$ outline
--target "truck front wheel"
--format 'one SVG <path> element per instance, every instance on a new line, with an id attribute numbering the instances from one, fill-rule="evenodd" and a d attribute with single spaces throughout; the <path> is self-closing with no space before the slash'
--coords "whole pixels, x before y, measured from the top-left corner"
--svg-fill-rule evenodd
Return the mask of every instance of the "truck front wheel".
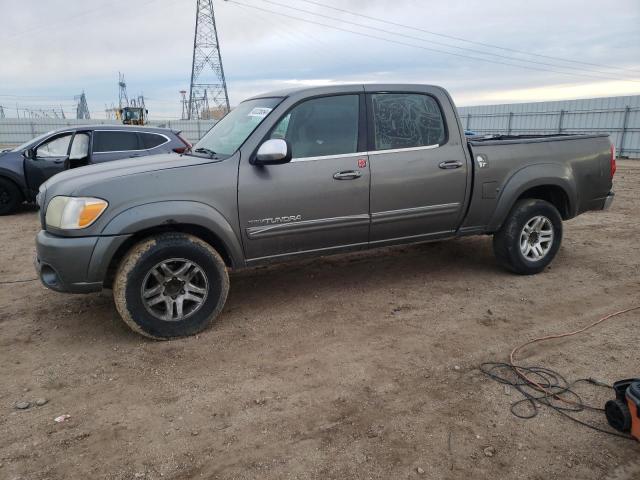
<path id="1" fill-rule="evenodd" d="M 496 257 L 501 265 L 517 274 L 528 275 L 539 273 L 553 260 L 560 246 L 562 237 L 562 219 L 557 209 L 549 202 L 538 199 L 523 199 L 516 203 L 500 230 L 493 236 L 493 246 Z"/>
<path id="2" fill-rule="evenodd" d="M 225 303 L 229 288 L 229 280 L 226 267 L 221 257 L 209 244 L 194 236 L 180 233 L 168 233 L 145 239 L 133 247 L 121 262 L 114 279 L 113 290 L 114 301 L 119 314 L 131 329 L 147 337 L 158 339 L 167 339 L 192 335 L 204 330 L 220 313 Z"/>

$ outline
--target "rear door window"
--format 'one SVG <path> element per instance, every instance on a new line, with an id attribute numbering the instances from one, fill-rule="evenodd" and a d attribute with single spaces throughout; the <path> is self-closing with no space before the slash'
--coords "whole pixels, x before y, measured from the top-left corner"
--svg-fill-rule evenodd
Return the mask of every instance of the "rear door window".
<path id="1" fill-rule="evenodd" d="M 88 133 L 81 132 L 76 134 L 73 140 L 69 157 L 70 160 L 82 159 L 88 157 L 89 153 L 88 154 L 90 137 Z"/>
<path id="2" fill-rule="evenodd" d="M 290 143 L 293 158 L 315 157 L 356 153 L 358 144 L 359 106 L 359 95 L 341 95 L 313 99 L 305 101 L 294 107 L 276 126 L 272 133 L 271 138 L 284 138 Z"/>
<path id="3" fill-rule="evenodd" d="M 398 149 L 440 145 L 446 142 L 446 131 L 443 116 L 439 106 L 435 99 L 428 95 L 409 93 L 379 93 L 371 95 L 373 111 L 374 149 L 379 150 Z"/>
<path id="4" fill-rule="evenodd" d="M 148 133 L 142 133 L 138 132 L 139 135 L 142 141 L 143 146 L 145 149 L 149 149 L 154 148 L 168 141 L 164 136 L 158 134 Z"/>
<path id="5" fill-rule="evenodd" d="M 94 131 L 93 150 L 94 153 L 107 152 L 113 152 L 133 150 L 138 150 L 142 149 L 139 143 L 138 135 L 136 132 L 118 131 Z"/>

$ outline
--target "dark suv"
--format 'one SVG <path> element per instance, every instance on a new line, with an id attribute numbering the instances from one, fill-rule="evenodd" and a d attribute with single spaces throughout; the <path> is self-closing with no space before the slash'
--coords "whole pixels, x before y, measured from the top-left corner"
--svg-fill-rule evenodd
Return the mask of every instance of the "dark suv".
<path id="1" fill-rule="evenodd" d="M 182 153 L 191 145 L 180 136 L 178 131 L 162 128 L 103 125 L 69 127 L 53 131 L 37 137 L 14 149 L 0 153 L 0 215 L 12 213 L 23 201 L 33 201 L 41 184 L 54 175 L 67 169 L 121 159 L 139 157 L 171 152 Z"/>

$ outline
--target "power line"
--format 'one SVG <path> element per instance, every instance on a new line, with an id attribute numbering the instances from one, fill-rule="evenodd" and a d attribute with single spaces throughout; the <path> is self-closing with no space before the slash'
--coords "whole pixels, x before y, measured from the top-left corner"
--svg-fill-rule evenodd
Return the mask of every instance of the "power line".
<path id="1" fill-rule="evenodd" d="M 312 0 L 298 0 L 306 3 L 315 5 L 356 16 L 400 27 L 422 32 L 432 35 L 473 44 L 490 48 L 498 49 L 512 52 L 527 55 L 559 61 L 585 65 L 590 66 L 602 67 L 617 70 L 621 70 L 638 73 L 638 69 L 631 69 L 603 64 L 597 63 L 593 63 L 535 53 L 525 51 L 497 45 L 470 40 L 465 38 L 437 32 L 404 24 L 393 22 L 389 20 L 382 19 L 349 10 L 328 5 Z"/>
<path id="2" fill-rule="evenodd" d="M 23 30 L 14 33 L 1 38 L 0 41 L 9 41 L 9 45 L 17 43 L 10 40 L 15 39 L 28 35 L 31 36 L 40 33 L 49 33 L 52 29 L 63 25 L 65 26 L 64 31 L 69 30 L 70 27 L 81 25 L 87 25 L 87 22 L 70 22 L 70 20 L 75 20 L 107 10 L 117 12 L 117 14 L 121 16 L 122 12 L 120 8 L 113 6 L 112 1 L 108 1 L 102 6 L 97 8 L 84 11 L 70 16 L 65 16 L 64 21 L 42 24 L 31 29 Z M 135 6 L 146 6 L 159 0 L 149 0 L 144 3 L 135 2 Z M 132 3 L 125 0 L 126 5 L 131 5 Z"/>
<path id="3" fill-rule="evenodd" d="M 574 70 L 582 72 L 597 73 L 605 75 L 611 75 L 611 72 L 605 72 L 592 70 L 588 70 L 584 68 L 552 64 L 552 63 L 516 58 L 511 56 L 503 55 L 465 47 L 461 47 L 418 37 L 414 35 L 410 35 L 383 29 L 364 24 L 341 19 L 327 15 L 291 6 L 271 0 L 262 0 L 263 2 L 282 7 L 288 9 L 352 25 L 363 28 L 401 37 L 437 45 L 466 52 L 470 52 L 482 55 L 487 55 L 511 61 L 536 64 L 550 67 Z M 616 78 L 610 76 L 604 77 L 594 76 L 593 78 L 620 80 Z M 640 80 L 624 79 L 629 81 L 640 82 Z"/>
<path id="4" fill-rule="evenodd" d="M 291 15 L 284 13 L 232 0 L 224 0 L 228 3 L 238 5 L 243 5 L 247 7 L 304 22 L 321 26 L 335 30 L 375 39 L 399 45 L 412 47 L 427 51 L 480 61 L 514 67 L 530 70 L 554 73 L 578 77 L 586 77 L 600 79 L 610 79 L 605 77 L 567 72 L 534 67 L 510 63 L 489 59 L 476 57 L 459 53 L 450 52 L 405 42 L 361 32 L 319 22 L 305 18 Z M 333 19 L 337 21 L 343 21 L 338 19 Z M 622 80 L 625 81 L 635 81 L 633 80 Z"/>

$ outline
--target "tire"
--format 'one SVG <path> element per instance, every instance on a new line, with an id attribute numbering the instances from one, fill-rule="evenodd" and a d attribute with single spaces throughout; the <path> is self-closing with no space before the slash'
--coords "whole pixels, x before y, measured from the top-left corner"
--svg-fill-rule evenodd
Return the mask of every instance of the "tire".
<path id="1" fill-rule="evenodd" d="M 146 239 L 135 245 L 120 263 L 113 283 L 113 297 L 117 311 L 128 326 L 136 332 L 153 339 L 168 339 L 189 336 L 201 332 L 219 315 L 225 304 L 229 288 L 229 279 L 226 265 L 221 257 L 212 246 L 195 236 L 178 233 L 166 233 Z"/>
<path id="2" fill-rule="evenodd" d="M 15 212 L 24 199 L 22 194 L 17 186 L 11 181 L 4 178 L 0 178 L 0 216 L 10 214 Z"/>
<path id="3" fill-rule="evenodd" d="M 531 275 L 543 271 L 551 262 L 557 253 L 561 243 L 563 227 L 561 215 L 551 203 L 538 199 L 524 199 L 517 202 L 512 209 L 500 230 L 493 235 L 493 247 L 496 258 L 502 266 L 515 273 L 523 275 Z"/>

